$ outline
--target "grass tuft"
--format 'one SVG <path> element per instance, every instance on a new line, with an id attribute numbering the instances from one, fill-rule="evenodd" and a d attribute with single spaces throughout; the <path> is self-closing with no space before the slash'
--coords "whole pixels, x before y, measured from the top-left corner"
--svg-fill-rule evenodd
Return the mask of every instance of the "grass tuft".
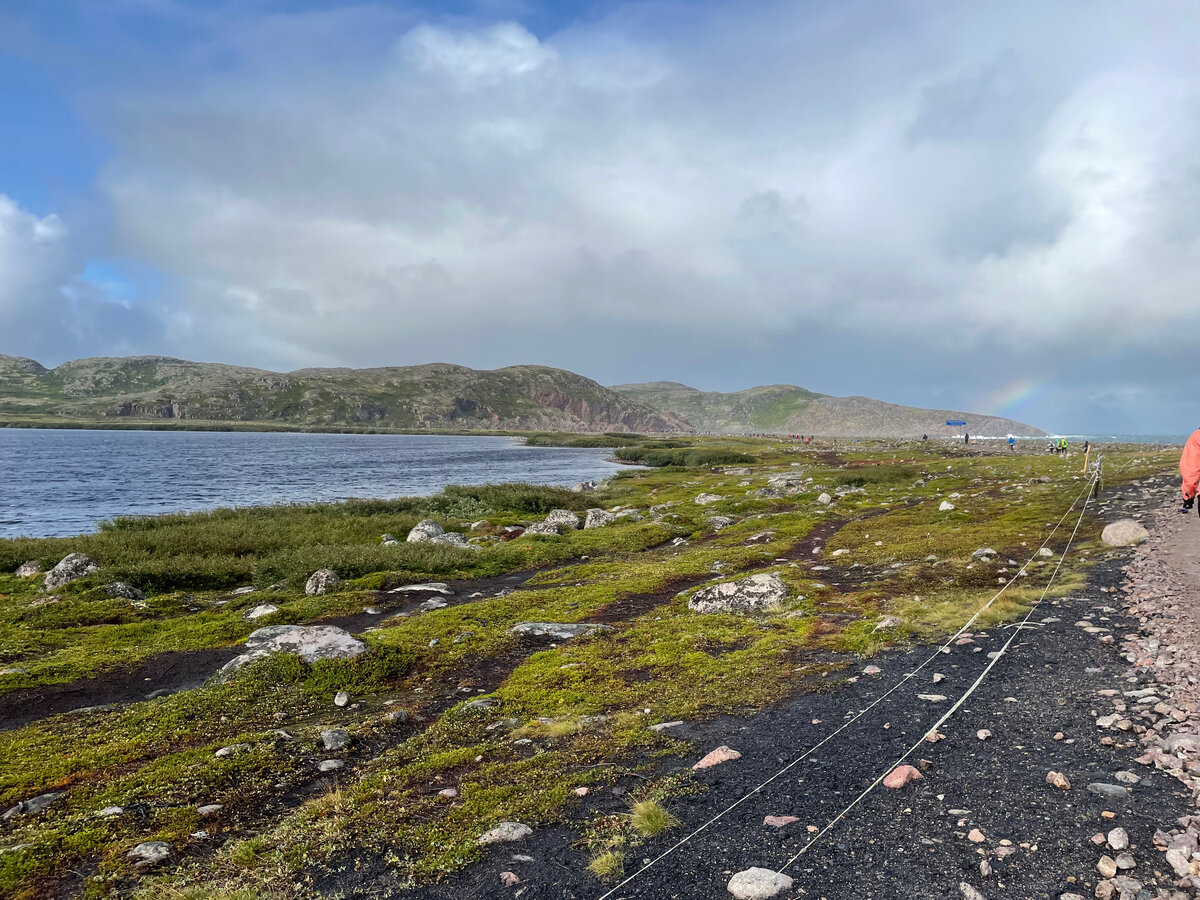
<path id="1" fill-rule="evenodd" d="M 679 825 L 679 820 L 657 801 L 648 798 L 635 804 L 631 816 L 631 825 L 638 834 L 647 838 L 656 836 Z"/>
<path id="2" fill-rule="evenodd" d="M 608 850 L 594 857 L 588 865 L 588 870 L 599 879 L 606 881 L 614 881 L 624 875 L 624 868 L 625 854 L 618 851 Z"/>

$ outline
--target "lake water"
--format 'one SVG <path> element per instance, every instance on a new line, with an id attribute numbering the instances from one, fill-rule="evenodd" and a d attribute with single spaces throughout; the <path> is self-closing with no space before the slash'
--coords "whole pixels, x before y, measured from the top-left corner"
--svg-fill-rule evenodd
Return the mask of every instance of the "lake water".
<path id="1" fill-rule="evenodd" d="M 512 438 L 475 436 L 0 429 L 0 537 L 72 535 L 95 529 L 97 522 L 120 515 L 192 511 L 224 507 L 434 494 L 446 485 L 516 482 L 563 485 L 603 478 L 625 467 L 607 460 L 610 450 L 527 447 Z"/>

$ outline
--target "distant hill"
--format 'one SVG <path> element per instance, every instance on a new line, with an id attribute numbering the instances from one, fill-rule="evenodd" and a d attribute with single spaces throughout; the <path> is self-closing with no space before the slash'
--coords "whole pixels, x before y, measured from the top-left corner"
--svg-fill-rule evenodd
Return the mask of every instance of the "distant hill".
<path id="1" fill-rule="evenodd" d="M 402 429 L 464 429 L 672 432 L 693 430 L 681 417 L 651 409 L 640 402 L 571 372 L 542 366 L 517 366 L 484 372 L 449 364 L 363 369 L 306 369 L 285 373 L 160 357 L 96 358 L 71 361 L 49 370 L 30 359 L 0 355 L 0 419 L 56 418 L 79 421 L 135 422 L 177 420 L 259 423 L 289 426 L 377 426 Z"/>
<path id="2" fill-rule="evenodd" d="M 684 417 L 698 432 L 751 433 L 756 432 L 866 437 L 908 437 L 961 435 L 965 428 L 944 425 L 947 420 L 966 420 L 966 430 L 977 435 L 1035 437 L 1045 435 L 1040 429 L 1014 420 L 950 410 L 934 410 L 903 406 L 863 397 L 835 397 L 815 393 L 794 385 L 770 385 L 730 393 L 706 392 L 673 381 L 614 386 L 615 390 L 648 406 Z"/>
<path id="3" fill-rule="evenodd" d="M 1038 436 L 1044 432 L 1011 420 L 944 410 L 922 410 L 859 397 L 836 398 L 788 385 L 763 386 L 732 393 L 704 392 L 672 381 L 609 387 L 565 370 L 529 365 L 482 371 L 443 363 L 407 367 L 303 369 L 287 373 L 161 357 L 91 358 L 71 361 L 49 370 L 32 359 L 0 355 L 0 421 L 31 424 L 48 421 L 135 423 L 174 421 L 227 422 L 297 428 L 314 427 L 654 432 L 795 433 L 840 436 L 929 436 L 962 433 L 943 424 L 948 419 L 967 419 L 967 429 L 976 434 Z"/>

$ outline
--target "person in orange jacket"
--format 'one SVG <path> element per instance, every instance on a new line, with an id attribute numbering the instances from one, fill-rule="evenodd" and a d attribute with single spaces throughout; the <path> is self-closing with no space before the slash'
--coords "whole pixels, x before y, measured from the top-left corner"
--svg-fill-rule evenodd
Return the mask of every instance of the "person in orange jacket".
<path id="1" fill-rule="evenodd" d="M 1189 438 L 1186 443 L 1180 461 L 1180 469 L 1182 480 L 1182 490 L 1184 502 L 1181 512 L 1187 512 L 1193 507 L 1197 493 L 1200 488 L 1200 427 Z"/>

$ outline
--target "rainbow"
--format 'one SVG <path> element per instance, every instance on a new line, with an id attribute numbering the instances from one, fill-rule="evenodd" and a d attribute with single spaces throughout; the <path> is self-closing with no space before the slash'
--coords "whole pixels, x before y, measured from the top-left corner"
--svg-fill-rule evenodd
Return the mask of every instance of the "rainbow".
<path id="1" fill-rule="evenodd" d="M 992 415 L 1008 418 L 1016 418 L 1020 412 L 1045 392 L 1046 385 L 1029 379 L 1018 379 L 995 391 L 988 397 L 985 408 L 992 410 Z"/>

